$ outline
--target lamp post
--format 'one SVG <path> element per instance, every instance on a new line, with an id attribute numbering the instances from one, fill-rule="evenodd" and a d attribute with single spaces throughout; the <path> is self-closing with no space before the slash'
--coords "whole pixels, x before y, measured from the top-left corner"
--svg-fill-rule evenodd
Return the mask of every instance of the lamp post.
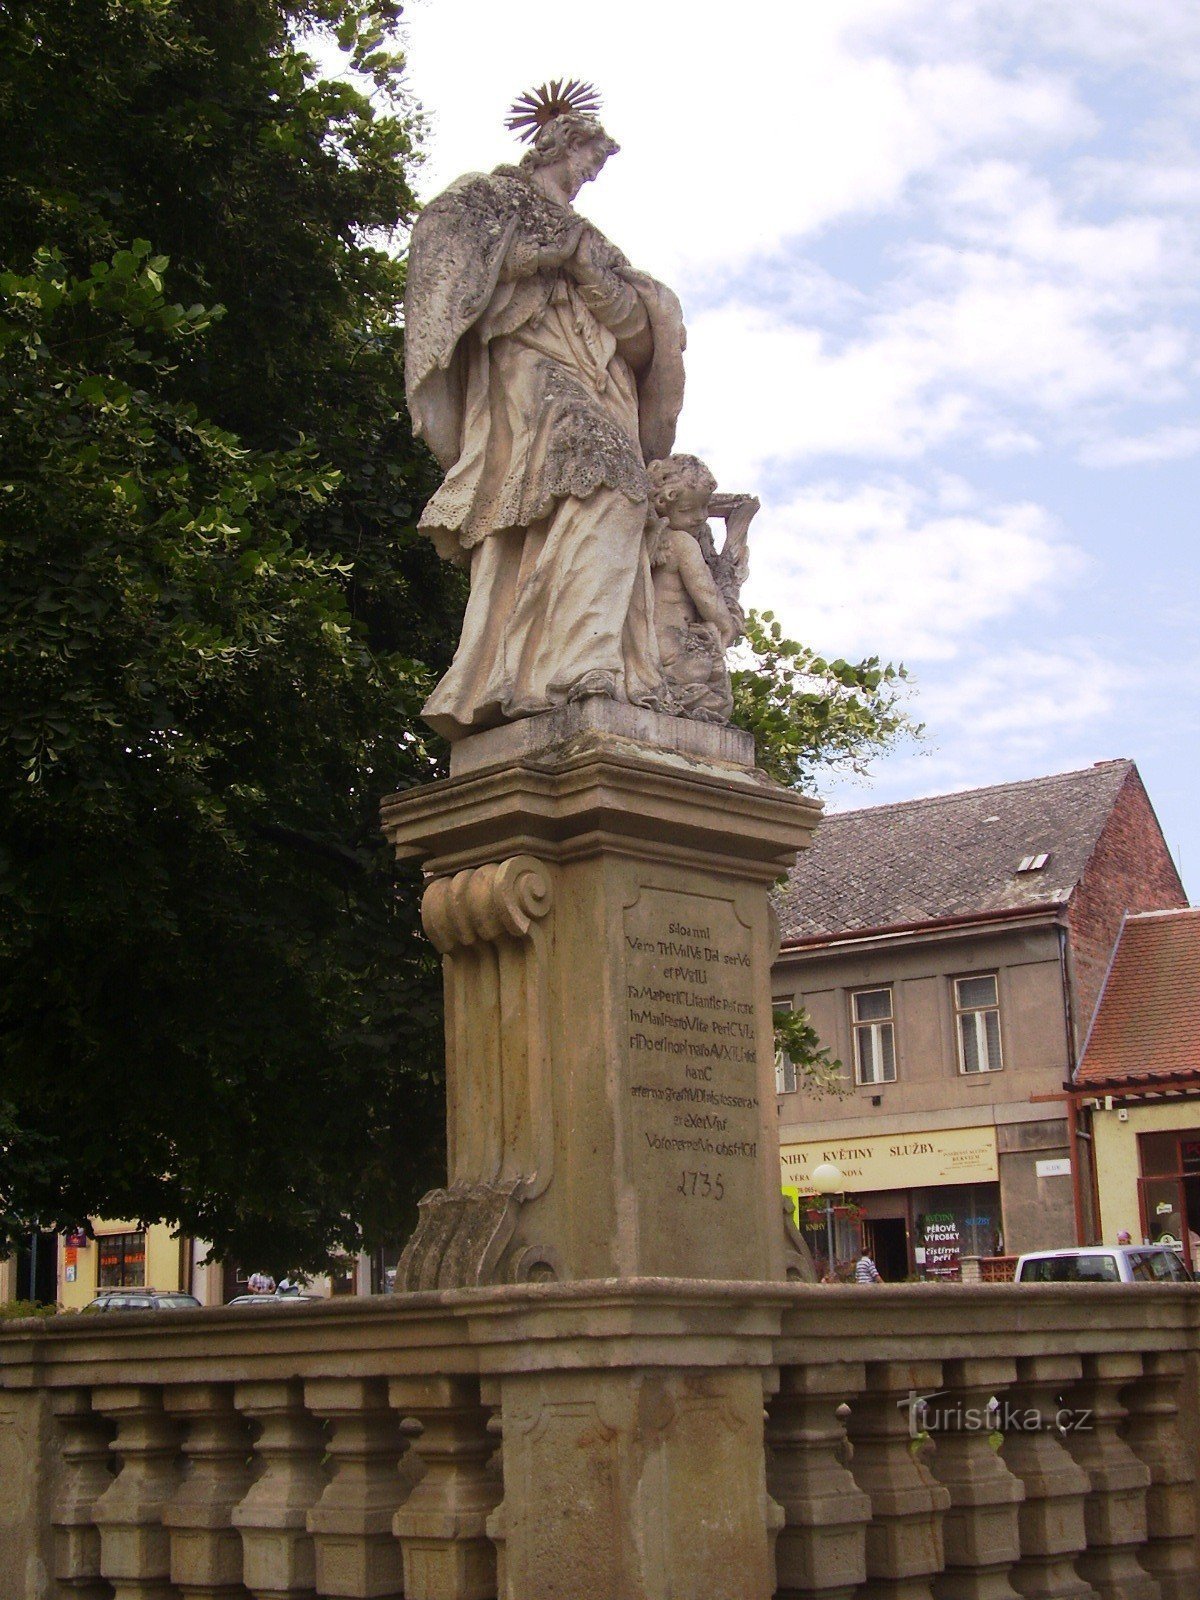
<path id="1" fill-rule="evenodd" d="M 834 1226 L 832 1196 L 844 1190 L 844 1177 L 839 1167 L 831 1162 L 823 1162 L 815 1168 L 811 1176 L 815 1190 L 825 1197 L 827 1236 L 828 1273 L 833 1277 L 835 1266 Z"/>

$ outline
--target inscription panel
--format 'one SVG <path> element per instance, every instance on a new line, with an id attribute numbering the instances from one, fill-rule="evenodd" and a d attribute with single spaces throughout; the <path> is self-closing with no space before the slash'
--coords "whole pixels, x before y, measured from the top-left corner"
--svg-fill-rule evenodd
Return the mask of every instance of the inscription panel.
<path id="1" fill-rule="evenodd" d="M 647 887 L 624 913 L 624 1007 L 627 1116 L 631 1152 L 630 1177 L 655 1235 L 643 1239 L 644 1270 L 712 1275 L 753 1274 L 757 1242 L 753 1237 L 761 1203 L 760 1163 L 761 1116 L 750 930 L 740 921 L 730 901 Z"/>

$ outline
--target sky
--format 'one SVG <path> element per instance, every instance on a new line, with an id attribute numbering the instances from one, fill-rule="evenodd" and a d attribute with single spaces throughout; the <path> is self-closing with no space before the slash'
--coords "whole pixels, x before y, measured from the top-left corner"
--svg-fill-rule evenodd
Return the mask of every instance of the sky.
<path id="1" fill-rule="evenodd" d="M 603 122 L 623 148 L 576 203 L 634 262 L 676 289 L 688 323 L 687 396 L 675 447 L 702 455 L 725 490 L 757 493 L 763 506 L 752 530 L 748 603 L 773 609 L 787 632 L 827 654 L 903 661 L 913 678 L 908 712 L 926 726 L 923 740 L 876 760 L 869 777 L 829 783 L 823 795 L 837 810 L 1030 777 L 1123 756 L 1136 760 L 1190 894 L 1200 894 L 1200 564 L 1196 534 L 1200 440 L 1200 0 L 739 0 L 734 4 L 610 0 L 601 8 L 538 0 L 410 0 L 404 32 L 411 89 L 426 113 L 426 158 L 417 186 L 427 199 L 461 173 L 516 159 L 520 148 L 502 124 L 514 96 L 553 76 L 589 78 L 603 94 Z"/>

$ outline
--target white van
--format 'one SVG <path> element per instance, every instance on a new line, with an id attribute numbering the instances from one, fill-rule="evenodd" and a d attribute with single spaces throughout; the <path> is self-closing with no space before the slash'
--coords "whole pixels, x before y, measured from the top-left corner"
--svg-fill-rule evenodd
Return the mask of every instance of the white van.
<path id="1" fill-rule="evenodd" d="M 1175 1249 L 1164 1245 L 1122 1245 L 1085 1247 L 1028 1253 L 1018 1259 L 1013 1281 L 1028 1283 L 1057 1283 L 1102 1282 L 1123 1283 L 1192 1281 L 1192 1275 Z"/>

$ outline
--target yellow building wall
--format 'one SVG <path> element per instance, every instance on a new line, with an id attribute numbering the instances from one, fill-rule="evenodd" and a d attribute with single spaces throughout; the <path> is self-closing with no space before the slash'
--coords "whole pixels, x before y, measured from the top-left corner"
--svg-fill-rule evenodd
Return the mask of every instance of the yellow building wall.
<path id="1" fill-rule="evenodd" d="M 162 1290 L 182 1289 L 180 1242 L 168 1224 L 160 1223 L 146 1228 L 146 1285 Z M 59 1240 L 59 1303 L 67 1310 L 80 1310 L 94 1299 L 97 1291 L 99 1252 L 97 1241 L 93 1240 L 76 1250 L 76 1277 L 74 1282 L 66 1281 L 67 1249 L 64 1239 Z M 98 1236 L 139 1231 L 136 1222 L 96 1218 L 93 1225 Z"/>
<path id="2" fill-rule="evenodd" d="M 1099 1109 L 1093 1113 L 1092 1126 L 1102 1242 L 1115 1245 L 1118 1231 L 1126 1228 L 1136 1242 L 1142 1238 L 1137 1182 L 1139 1174 L 1137 1134 L 1194 1129 L 1200 1134 L 1200 1102 L 1178 1101 L 1173 1103 L 1126 1107 L 1127 1119 L 1122 1121 L 1118 1108 L 1111 1111 Z"/>

